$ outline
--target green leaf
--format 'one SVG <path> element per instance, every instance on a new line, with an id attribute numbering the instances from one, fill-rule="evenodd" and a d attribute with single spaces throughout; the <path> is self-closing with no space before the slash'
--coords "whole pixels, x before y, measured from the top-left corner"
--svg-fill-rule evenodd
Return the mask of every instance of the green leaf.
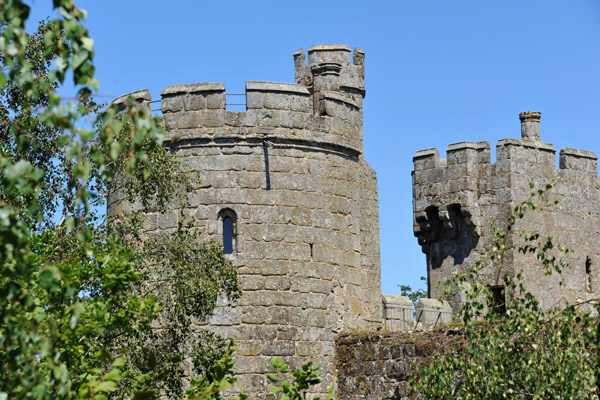
<path id="1" fill-rule="evenodd" d="M 276 368 L 279 369 L 284 364 L 280 358 L 278 357 L 276 357 L 271 360 L 271 365 Z"/>
<path id="2" fill-rule="evenodd" d="M 90 53 L 86 50 L 80 50 L 73 55 L 72 60 L 72 68 L 75 69 L 79 68 L 88 58 Z"/>
<path id="3" fill-rule="evenodd" d="M 88 84 L 94 91 L 98 91 L 100 86 L 100 84 L 99 80 L 95 79 L 91 79 L 89 83 Z"/>
<path id="4" fill-rule="evenodd" d="M 116 368 L 123 368 L 125 365 L 125 359 L 121 357 L 114 360 L 111 365 Z"/>
<path id="5" fill-rule="evenodd" d="M 79 320 L 80 315 L 83 311 L 85 307 L 84 306 L 81 302 L 77 302 L 71 307 L 72 309 L 72 313 L 71 317 L 69 321 L 69 326 L 71 330 L 74 330 Z"/>
<path id="6" fill-rule="evenodd" d="M 82 42 L 83 48 L 89 51 L 91 51 L 93 50 L 93 46 L 94 40 L 88 37 L 81 37 L 80 39 Z"/>
<path id="7" fill-rule="evenodd" d="M 270 389 L 273 394 L 277 394 L 281 392 L 283 388 L 275 386 L 271 386 Z"/>
<path id="8" fill-rule="evenodd" d="M 98 392 L 104 392 L 111 393 L 115 391 L 116 389 L 116 382 L 112 381 L 103 381 L 98 384 L 94 389 Z"/>
<path id="9" fill-rule="evenodd" d="M 122 377 L 121 372 L 119 369 L 115 368 L 114 368 L 102 377 L 102 379 L 106 381 L 111 381 L 118 382 L 120 381 Z"/>

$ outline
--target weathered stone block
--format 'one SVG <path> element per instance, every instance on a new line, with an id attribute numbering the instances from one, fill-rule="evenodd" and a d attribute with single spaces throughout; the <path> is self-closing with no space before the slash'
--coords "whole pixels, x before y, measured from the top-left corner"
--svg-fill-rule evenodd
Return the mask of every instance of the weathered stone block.
<path id="1" fill-rule="evenodd" d="M 199 93 L 190 93 L 184 98 L 184 102 L 185 110 L 190 111 L 202 110 L 207 108 L 207 104 L 206 95 Z M 164 103 L 164 98 L 163 101 Z M 163 111 L 164 113 L 164 108 Z"/>
<path id="2" fill-rule="evenodd" d="M 180 96 L 174 95 L 176 96 L 166 96 L 161 99 L 161 110 L 164 114 L 169 113 L 173 113 L 178 112 L 183 110 L 183 98 Z"/>
<path id="3" fill-rule="evenodd" d="M 295 355 L 296 351 L 294 342 L 284 341 L 277 341 L 279 340 L 267 343 L 265 343 L 262 348 L 262 355 L 267 356 L 290 356 Z"/>
<path id="4" fill-rule="evenodd" d="M 255 307 L 246 311 L 242 314 L 241 321 L 248 324 L 286 324 L 289 320 L 289 312 L 286 308 L 278 307 Z"/>

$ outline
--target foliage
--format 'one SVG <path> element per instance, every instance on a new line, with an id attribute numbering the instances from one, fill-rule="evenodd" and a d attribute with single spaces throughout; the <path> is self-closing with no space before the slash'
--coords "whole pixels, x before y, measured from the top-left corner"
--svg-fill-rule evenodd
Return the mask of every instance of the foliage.
<path id="1" fill-rule="evenodd" d="M 399 287 L 401 291 L 401 296 L 406 296 L 415 304 L 420 300 L 418 299 L 423 298 L 428 296 L 427 290 L 421 288 L 419 289 L 413 290 L 411 286 L 405 285 L 400 284 Z M 422 281 L 427 282 L 427 278 L 422 276 L 420 279 Z"/>
<path id="2" fill-rule="evenodd" d="M 457 287 L 466 293 L 466 301 L 460 313 L 464 326 L 464 335 L 458 344 L 421 371 L 414 383 L 414 389 L 428 398 L 445 399 L 478 399 L 483 398 L 504 399 L 581 399 L 598 398 L 600 386 L 599 374 L 600 358 L 600 322 L 597 316 L 600 309 L 597 298 L 545 312 L 539 306 L 538 300 L 523 284 L 521 270 L 513 274 L 503 270 L 503 262 L 508 252 L 514 249 L 522 254 L 533 254 L 546 274 L 559 274 L 568 266 L 560 257 L 571 250 L 554 244 L 551 237 L 542 237 L 539 232 L 518 232 L 525 243 L 513 248 L 507 242 L 507 232 L 516 228 L 517 222 L 530 212 L 540 208 L 538 202 L 544 206 L 551 206 L 557 203 L 548 199 L 554 182 L 536 191 L 532 184 L 530 197 L 516 206 L 505 230 L 493 228 L 495 244 L 486 257 L 465 273 L 456 275 L 446 283 L 447 294 Z M 506 305 L 498 305 L 489 287 L 478 279 L 480 271 L 489 264 L 495 265 L 504 283 Z M 594 303 L 595 313 L 583 312 L 580 307 Z M 505 306 L 505 312 L 500 312 L 499 306 Z"/>
<path id="3" fill-rule="evenodd" d="M 281 400 L 301 400 L 306 399 L 306 392 L 310 387 L 321 383 L 319 366 L 313 365 L 312 360 L 310 360 L 295 371 L 291 373 L 294 378 L 293 383 L 286 379 L 281 382 L 281 378 L 273 374 L 267 374 L 267 378 L 274 383 L 280 383 L 281 386 L 271 385 L 271 392 L 275 394 L 282 394 Z M 279 374 L 286 374 L 290 372 L 289 366 L 278 357 L 271 360 L 271 365 L 278 370 Z M 332 386 L 327 386 L 328 395 L 325 400 L 331 400 L 337 395 Z M 314 399 L 319 400 L 319 396 Z"/>
<path id="4" fill-rule="evenodd" d="M 230 299 L 237 299 L 240 294 L 236 271 L 225 260 L 222 248 L 215 243 L 199 243 L 200 235 L 191 228 L 181 225 L 177 231 L 169 235 L 156 235 L 136 243 L 132 240 L 131 247 L 139 247 L 136 258 L 140 261 L 143 284 L 136 288 L 140 296 L 155 298 L 161 308 L 160 315 L 161 320 L 160 329 L 149 329 L 142 332 L 134 338 L 126 338 L 121 345 L 129 347 L 132 362 L 140 371 L 152 373 L 154 377 L 160 377 L 164 390 L 173 397 L 181 395 L 184 372 L 182 368 L 182 361 L 190 358 L 196 375 L 208 374 L 226 355 L 227 341 L 212 333 L 194 328 L 192 320 L 202 321 L 209 317 L 220 295 L 224 295 Z"/>
<path id="5" fill-rule="evenodd" d="M 30 8 L 20 0 L 7 0 L 0 3 L 0 398 L 70 399 L 75 398 L 153 398 L 158 393 L 181 396 L 182 359 L 192 357 L 197 373 L 207 372 L 226 352 L 223 341 L 206 333 L 192 331 L 191 317 L 206 318 L 221 293 L 234 300 L 239 294 L 237 277 L 217 246 L 200 244 L 198 232 L 191 229 L 193 222 L 182 224 L 169 236 L 145 237 L 141 215 L 148 211 L 165 212 L 170 204 L 185 204 L 175 195 L 193 187 L 196 181 L 162 148 L 163 133 L 158 120 L 151 117 L 148 107 L 139 107 L 129 98 L 127 109 L 118 115 L 115 105 L 104 109 L 91 98 L 99 83 L 94 77 L 93 42 L 82 22 L 87 14 L 68 0 L 53 0 L 62 17 L 42 23 L 33 36 L 24 31 Z M 140 202 L 136 212 L 107 219 L 101 207 L 109 193 Z M 55 92 L 64 82 L 69 71 L 78 94 L 74 102 L 67 102 Z"/>
<path id="6" fill-rule="evenodd" d="M 231 357 L 234 350 L 234 342 L 230 341 L 224 354 L 221 359 L 213 363 L 205 372 L 200 379 L 192 379 L 191 384 L 191 388 L 187 390 L 187 395 L 189 400 L 218 400 L 223 398 L 220 392 L 232 389 L 236 381 L 233 371 L 234 362 Z M 243 400 L 249 397 L 245 394 L 240 392 L 239 397 L 233 397 L 229 400 Z"/>

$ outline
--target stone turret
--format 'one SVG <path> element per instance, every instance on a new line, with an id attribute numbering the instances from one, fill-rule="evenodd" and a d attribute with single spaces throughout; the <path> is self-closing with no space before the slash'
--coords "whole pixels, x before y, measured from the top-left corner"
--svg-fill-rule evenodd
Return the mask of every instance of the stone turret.
<path id="1" fill-rule="evenodd" d="M 540 140 L 540 125 L 541 113 L 537 111 L 528 111 L 524 112 L 520 112 L 519 116 L 521 123 L 521 134 L 523 139 Z"/>
<path id="2" fill-rule="evenodd" d="M 465 142 L 449 145 L 447 151 L 447 159 L 440 158 L 437 148 L 419 151 L 414 158 L 413 183 L 414 233 L 427 257 L 430 297 L 441 296 L 441 283 L 456 271 L 464 270 L 483 257 L 492 246 L 491 224 L 503 228 L 515 206 L 528 197 L 531 183 L 537 188 L 542 187 L 561 176 L 551 193 L 560 203 L 555 207 L 545 207 L 540 211 L 532 212 L 507 234 L 507 243 L 513 245 L 520 243 L 519 230 L 538 231 L 544 237 L 551 236 L 555 244 L 561 244 L 575 251 L 564 259 L 572 266 L 563 273 L 564 284 L 560 284 L 560 277 L 556 274 L 546 275 L 534 258 L 518 252 L 513 246 L 504 257 L 504 270 L 500 271 L 490 266 L 481 270 L 481 279 L 501 294 L 502 276 L 523 271 L 526 287 L 540 298 L 542 307 L 547 309 L 556 305 L 589 298 L 600 293 L 600 227 L 600 181 L 598 177 L 597 156 L 592 152 L 567 148 L 561 150 L 558 169 L 556 165 L 555 147 L 542 141 L 540 135 L 541 112 L 527 112 L 519 113 L 522 139 L 501 139 L 496 146 L 496 164 L 490 162 L 489 144 L 485 142 Z M 455 299 L 455 311 L 460 305 L 460 299 Z"/>
<path id="3" fill-rule="evenodd" d="M 226 249 L 231 249 L 230 260 L 237 267 L 244 294 L 236 305 L 224 300 L 208 323 L 217 332 L 237 340 L 236 369 L 241 383 L 253 399 L 269 393 L 265 372 L 270 371 L 270 359 L 278 355 L 295 367 L 311 358 L 323 368 L 324 384 L 319 389 L 323 394 L 325 385 L 334 383 L 334 339 L 343 328 L 371 329 L 382 323 L 382 303 L 380 283 L 378 200 L 376 175 L 362 157 L 362 102 L 364 95 L 364 53 L 355 48 L 353 58 L 349 47 L 341 45 L 317 45 L 308 49 L 308 66 L 302 49 L 294 54 L 296 83 L 246 81 L 246 111 L 226 111 L 226 90 L 222 83 L 200 83 L 170 86 L 162 91 L 161 107 L 168 134 L 166 144 L 184 165 L 200 171 L 203 185 L 191 195 L 192 206 L 184 212 L 205 230 L 208 238 L 227 243 Z M 177 209 L 169 215 L 147 215 L 149 232 L 175 230 L 179 217 Z M 109 205 L 109 212 L 114 212 L 121 204 L 116 200 Z M 150 100 L 144 91 L 144 102 Z"/>

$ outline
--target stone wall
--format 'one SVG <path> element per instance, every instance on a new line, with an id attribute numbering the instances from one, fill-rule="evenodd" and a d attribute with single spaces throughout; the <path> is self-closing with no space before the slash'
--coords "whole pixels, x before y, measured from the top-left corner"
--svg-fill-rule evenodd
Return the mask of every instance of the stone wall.
<path id="1" fill-rule="evenodd" d="M 550 196 L 560 202 L 557 206 L 530 213 L 508 234 L 507 241 L 511 247 L 504 260 L 504 268 L 501 272 L 493 264 L 481 271 L 481 278 L 491 286 L 501 286 L 503 276 L 523 271 L 526 286 L 540 299 L 543 308 L 590 298 L 600 293 L 600 208 L 600 180 L 597 174 L 597 156 L 591 152 L 566 148 L 561 150 L 557 169 L 554 146 L 541 142 L 539 125 L 541 114 L 537 112 L 520 113 L 522 139 L 505 139 L 498 142 L 496 150 L 497 163 L 490 163 L 489 143 L 485 142 L 465 142 L 449 145 L 446 159 L 440 158 L 437 149 L 421 150 L 415 155 L 413 177 L 414 209 L 414 232 L 427 258 L 430 297 L 439 297 L 442 289 L 439 284 L 459 270 L 463 270 L 482 258 L 492 246 L 491 224 L 504 228 L 514 207 L 529 196 L 531 182 L 538 189 L 560 177 Z M 546 275 L 534 257 L 517 253 L 517 245 L 523 242 L 519 235 L 519 230 L 538 231 L 542 238 L 552 237 L 555 245 L 561 244 L 573 250 L 565 259 L 571 266 L 561 275 Z"/>
<path id="2" fill-rule="evenodd" d="M 161 102 L 164 122 L 168 132 L 166 144 L 185 166 L 201 172 L 202 185 L 190 194 L 190 207 L 184 210 L 186 216 L 205 230 L 207 239 L 223 241 L 223 215 L 234 215 L 235 231 L 230 261 L 237 267 L 243 290 L 242 296 L 235 305 L 223 298 L 209 323 L 210 329 L 237 340 L 235 359 L 239 381 L 252 398 L 260 398 L 270 392 L 264 373 L 271 372 L 270 361 L 276 355 L 295 367 L 311 358 L 322 368 L 324 383 L 317 391 L 334 382 L 335 337 L 344 328 L 374 329 L 382 324 L 382 307 L 380 280 L 377 176 L 362 157 L 362 102 L 364 94 L 364 53 L 341 45 L 318 45 L 308 49 L 309 64 L 305 65 L 304 50 L 295 53 L 296 84 L 252 81 L 246 83 L 246 112 L 226 111 L 225 85 L 218 83 L 200 83 L 167 87 L 163 90 Z M 171 213 L 146 215 L 148 232 L 169 232 L 177 227 L 179 211 L 175 205 Z M 108 212 L 118 212 L 132 207 L 114 195 Z M 138 92 L 141 103 L 150 101 L 148 92 Z"/>
<path id="3" fill-rule="evenodd" d="M 419 369 L 426 365 L 434 357 L 452 348 L 453 344 L 460 339 L 460 331 L 447 328 L 442 330 L 409 331 L 388 333 L 384 332 L 372 333 L 349 333 L 341 335 L 336 342 L 336 367 L 338 371 L 338 393 L 340 399 L 349 400 L 378 400 L 389 399 L 397 400 L 416 397 L 409 390 L 409 378 L 416 375 Z"/>

